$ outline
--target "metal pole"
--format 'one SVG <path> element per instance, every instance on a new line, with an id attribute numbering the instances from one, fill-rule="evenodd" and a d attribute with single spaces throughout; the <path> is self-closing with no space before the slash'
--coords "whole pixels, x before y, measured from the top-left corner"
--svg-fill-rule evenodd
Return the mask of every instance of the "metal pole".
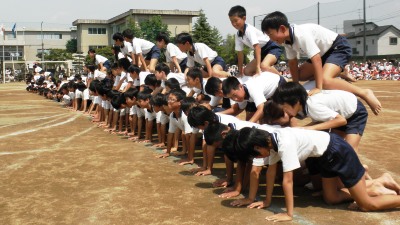
<path id="1" fill-rule="evenodd" d="M 253 25 L 255 28 L 255 20 L 256 16 L 253 16 Z"/>
<path id="2" fill-rule="evenodd" d="M 4 30 L 3 35 L 3 40 L 2 55 L 2 68 L 3 80 L 3 84 L 5 84 L 5 56 L 4 52 L 5 42 L 5 36 L 6 34 Z"/>
<path id="3" fill-rule="evenodd" d="M 42 29 L 43 25 L 42 27 L 43 23 L 43 20 L 41 23 L 41 38 L 42 50 L 41 59 L 43 64 L 44 58 L 44 50 L 43 35 L 43 27 Z"/>
<path id="4" fill-rule="evenodd" d="M 317 14 L 318 18 L 318 26 L 320 23 L 320 2 L 318 2 L 317 4 L 317 8 L 318 16 Z"/>
<path id="5" fill-rule="evenodd" d="M 363 30 L 364 28 L 363 37 L 363 62 L 366 62 L 366 0 L 363 0 L 363 15 L 364 19 Z"/>

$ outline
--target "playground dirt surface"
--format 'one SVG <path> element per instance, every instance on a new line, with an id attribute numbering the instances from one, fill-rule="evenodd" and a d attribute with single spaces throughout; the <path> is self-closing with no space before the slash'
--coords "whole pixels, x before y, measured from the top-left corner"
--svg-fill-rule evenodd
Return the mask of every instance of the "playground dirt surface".
<path id="1" fill-rule="evenodd" d="M 283 192 L 279 184 L 276 184 L 271 207 L 266 209 L 250 209 L 243 207 L 231 207 L 230 203 L 235 199 L 224 199 L 217 197 L 224 189 L 212 187 L 212 182 L 224 176 L 224 166 L 221 154 L 217 155 L 214 176 L 194 176 L 188 171 L 196 165 L 181 166 L 176 162 L 179 158 L 156 159 L 155 155 L 162 152 L 146 144 L 134 143 L 121 136 L 109 134 L 100 129 L 81 113 L 68 111 L 58 103 L 26 91 L 23 83 L 0 84 L 0 224 L 209 224 L 271 224 L 264 218 L 284 209 Z M 358 81 L 354 85 L 372 89 L 383 105 L 383 112 L 378 116 L 373 115 L 368 106 L 369 119 L 360 147 L 360 160 L 369 167 L 370 175 L 375 178 L 385 172 L 390 173 L 396 181 L 400 183 L 400 156 L 399 152 L 400 118 L 400 81 Z M 295 187 L 295 214 L 293 222 L 285 222 L 280 224 L 393 224 L 400 224 L 400 209 L 366 213 L 347 209 L 348 204 L 330 206 L 324 203 L 320 197 L 312 197 L 310 191 L 300 186 Z M 265 170 L 263 170 L 258 195 L 259 199 L 265 198 Z M 201 148 L 196 146 L 195 163 L 201 164 Z"/>

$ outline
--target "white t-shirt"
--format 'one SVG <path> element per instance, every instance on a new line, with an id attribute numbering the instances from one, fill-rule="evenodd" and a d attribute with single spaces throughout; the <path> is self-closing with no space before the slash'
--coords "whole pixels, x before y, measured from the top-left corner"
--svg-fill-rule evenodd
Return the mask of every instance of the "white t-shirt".
<path id="1" fill-rule="evenodd" d="M 339 114 L 347 119 L 353 115 L 357 108 L 357 97 L 353 94 L 349 92 L 340 90 L 323 90 L 317 94 L 308 97 L 306 102 L 307 106 L 307 113 L 310 118 L 314 121 L 325 122 L 333 119 Z"/>
<path id="2" fill-rule="evenodd" d="M 132 41 L 132 44 L 135 55 L 136 54 L 142 53 L 142 55 L 145 55 L 150 52 L 150 51 L 153 47 L 155 44 L 149 41 L 142 39 L 138 38 L 134 38 Z"/>
<path id="3" fill-rule="evenodd" d="M 180 63 L 187 57 L 187 54 L 180 51 L 180 49 L 175 45 L 171 43 L 170 43 L 168 44 L 167 45 L 166 50 L 164 54 L 165 54 L 166 60 L 168 63 L 171 62 L 172 62 L 172 57 L 177 57 L 175 58 L 179 61 L 177 62 Z"/>
<path id="4" fill-rule="evenodd" d="M 95 70 L 94 75 L 94 79 L 96 79 L 100 81 L 104 80 L 106 76 L 106 74 L 98 70 Z"/>
<path id="5" fill-rule="evenodd" d="M 108 59 L 106 57 L 96 54 L 95 57 L 95 64 L 98 65 L 98 64 L 106 62 Z"/>
<path id="6" fill-rule="evenodd" d="M 133 48 L 131 43 L 126 41 L 123 42 L 124 47 L 121 48 L 121 53 L 126 56 L 130 56 L 133 51 Z M 118 54 L 118 58 L 120 58 L 119 56 Z"/>
<path id="7" fill-rule="evenodd" d="M 83 93 L 83 100 L 87 100 L 90 99 L 89 89 L 88 88 L 84 90 Z"/>
<path id="8" fill-rule="evenodd" d="M 284 48 L 285 46 L 287 60 L 298 58 L 298 53 L 307 57 L 310 58 L 319 53 L 322 56 L 330 49 L 338 34 L 328 29 L 316 24 L 304 24 L 302 25 L 292 25 L 290 29 L 292 29 L 293 33 L 293 44 L 283 44 Z"/>
<path id="9" fill-rule="evenodd" d="M 275 131 L 277 139 L 278 152 L 277 154 L 274 150 L 270 151 L 269 161 L 269 165 L 277 163 L 280 159 L 282 162 L 283 172 L 286 172 L 294 170 L 300 167 L 300 162 L 304 161 L 309 157 L 317 157 L 321 156 L 326 150 L 330 142 L 330 137 L 329 133 L 324 132 L 320 131 L 309 130 L 294 128 L 283 128 Z"/>
<path id="10" fill-rule="evenodd" d="M 173 78 L 177 79 L 179 83 L 181 88 L 186 87 L 187 87 L 187 83 L 186 78 L 184 74 L 185 73 L 172 73 L 170 72 L 167 76 L 167 80 L 171 78 Z M 165 82 L 166 81 L 162 80 L 161 85 L 161 87 L 165 88 Z"/>
<path id="11" fill-rule="evenodd" d="M 196 128 L 192 128 L 189 124 L 187 120 L 187 116 L 182 112 L 181 113 L 181 117 L 177 119 L 172 111 L 169 118 L 170 123 L 168 132 L 171 133 L 175 133 L 176 129 L 177 128 L 178 128 L 184 132 L 185 134 L 192 133 L 198 133 L 198 129 Z"/>
<path id="12" fill-rule="evenodd" d="M 218 53 L 210 48 L 206 45 L 202 43 L 195 43 L 193 44 L 194 50 L 194 54 L 192 57 L 189 52 L 187 55 L 187 67 L 189 67 L 191 68 L 195 66 L 195 62 L 196 62 L 204 66 L 205 65 L 204 58 L 209 58 L 207 59 L 211 62 L 210 63 L 218 56 Z"/>
<path id="13" fill-rule="evenodd" d="M 259 44 L 261 48 L 262 47 L 270 40 L 268 36 L 261 31 L 257 29 L 253 26 L 249 24 L 246 23 L 245 26 L 244 35 L 241 37 L 239 37 L 238 33 L 236 33 L 235 38 L 235 51 L 243 51 L 245 45 L 253 49 L 255 44 Z"/>
<path id="14" fill-rule="evenodd" d="M 75 97 L 78 98 L 82 98 L 83 96 L 83 92 L 78 89 L 76 89 L 75 92 Z"/>
<path id="15" fill-rule="evenodd" d="M 241 102 L 237 102 L 240 109 L 244 109 L 246 106 L 248 101 L 249 102 L 254 102 L 257 107 L 261 104 L 265 103 L 267 99 L 271 97 L 273 95 L 279 84 L 280 78 L 280 76 L 274 73 L 268 72 L 262 72 L 261 74 L 250 79 L 246 81 L 243 85 L 247 87 L 248 93 L 250 98 Z"/>
<path id="16" fill-rule="evenodd" d="M 139 84 L 140 86 L 145 85 L 145 78 L 150 74 L 152 73 L 149 72 L 143 71 L 139 73 Z"/>

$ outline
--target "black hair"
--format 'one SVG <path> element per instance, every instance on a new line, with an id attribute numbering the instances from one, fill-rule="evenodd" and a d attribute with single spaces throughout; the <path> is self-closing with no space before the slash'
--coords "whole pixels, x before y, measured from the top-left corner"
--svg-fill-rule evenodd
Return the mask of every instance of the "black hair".
<path id="1" fill-rule="evenodd" d="M 118 60 L 118 65 L 124 69 L 126 72 L 128 69 L 131 65 L 130 61 L 126 58 L 122 58 Z"/>
<path id="2" fill-rule="evenodd" d="M 90 82 L 89 89 L 90 91 L 95 92 L 96 90 L 96 85 L 99 85 L 100 83 L 100 81 L 98 80 L 92 80 L 94 81 Z"/>
<path id="3" fill-rule="evenodd" d="M 152 96 L 152 94 L 151 96 L 152 91 L 151 89 L 145 86 L 144 89 L 137 94 L 137 99 L 140 100 L 144 100 L 148 99 L 150 100 Z"/>
<path id="4" fill-rule="evenodd" d="M 265 123 L 272 125 L 274 125 L 274 121 L 275 121 L 283 117 L 284 117 L 284 111 L 282 107 L 282 106 L 271 100 L 266 101 L 263 108 L 263 118 Z"/>
<path id="5" fill-rule="evenodd" d="M 224 138 L 222 134 L 223 131 L 227 130 L 228 126 L 224 124 L 217 122 L 219 123 L 212 123 L 207 126 L 204 130 L 204 135 L 205 141 L 207 145 L 212 145 L 216 142 L 221 141 L 223 141 Z"/>
<path id="6" fill-rule="evenodd" d="M 186 96 L 186 92 L 182 91 L 184 90 L 178 89 L 174 89 L 170 91 L 169 95 L 171 95 L 171 94 L 175 96 L 176 96 L 177 100 L 178 101 L 182 101 Z"/>
<path id="7" fill-rule="evenodd" d="M 165 86 L 170 88 L 171 91 L 177 89 L 181 89 L 180 86 L 179 81 L 175 78 L 170 78 L 166 81 L 165 82 Z"/>
<path id="8" fill-rule="evenodd" d="M 112 96 L 112 98 L 110 102 L 114 109 L 115 108 L 116 110 L 120 109 L 121 105 L 126 103 L 124 95 L 121 93 L 116 93 L 116 94 Z"/>
<path id="9" fill-rule="evenodd" d="M 184 43 L 189 42 L 189 44 L 193 45 L 193 41 L 191 35 L 188 33 L 181 33 L 176 36 L 176 40 L 175 40 L 177 44 L 186 44 Z"/>
<path id="10" fill-rule="evenodd" d="M 79 75 L 75 75 L 74 78 L 75 76 L 74 80 L 79 81 L 77 80 L 82 80 L 82 77 Z"/>
<path id="11" fill-rule="evenodd" d="M 96 53 L 95 49 L 92 49 L 92 48 L 88 50 L 88 54 L 91 53 Z"/>
<path id="12" fill-rule="evenodd" d="M 253 128 L 247 127 L 241 129 L 235 143 L 235 149 L 237 153 L 237 156 L 239 160 L 244 161 L 248 160 L 254 157 L 260 156 L 259 152 L 254 149 L 254 146 L 258 146 L 267 148 L 271 143 L 271 134 L 267 131 L 258 129 L 254 127 Z"/>
<path id="13" fill-rule="evenodd" d="M 122 36 L 127 38 L 129 39 L 133 39 L 134 37 L 134 32 L 130 29 L 126 29 L 122 32 Z"/>
<path id="14" fill-rule="evenodd" d="M 244 7 L 239 5 L 237 5 L 233 7 L 229 10 L 228 16 L 230 17 L 235 16 L 239 16 L 237 17 L 244 18 L 242 17 L 246 16 L 246 11 Z"/>
<path id="15" fill-rule="evenodd" d="M 76 84 L 76 89 L 77 89 L 82 92 L 87 88 L 85 84 L 82 82 Z"/>
<path id="16" fill-rule="evenodd" d="M 127 97 L 131 99 L 132 99 L 136 98 L 137 100 L 137 96 L 139 91 L 137 88 L 132 87 L 130 88 L 126 91 L 123 94 L 124 100 L 124 102 L 126 97 Z"/>
<path id="17" fill-rule="evenodd" d="M 95 85 L 95 90 L 99 96 L 103 96 L 106 95 L 107 97 L 107 93 L 112 90 L 111 89 L 111 88 L 108 87 L 104 84 L 100 82 L 100 83 L 97 84 L 99 85 Z"/>
<path id="18" fill-rule="evenodd" d="M 161 82 L 161 80 L 157 80 L 156 76 L 154 75 L 156 74 L 148 74 L 145 79 L 144 82 L 145 85 L 157 87 L 160 86 Z"/>
<path id="19" fill-rule="evenodd" d="M 215 95 L 219 90 L 220 86 L 222 82 L 221 79 L 220 79 L 216 77 L 210 77 L 207 81 L 205 87 L 205 92 L 209 94 L 215 96 Z"/>
<path id="20" fill-rule="evenodd" d="M 240 83 L 238 79 L 235 77 L 227 77 L 222 83 L 222 90 L 224 95 L 230 94 L 229 93 L 233 90 L 238 90 L 239 88 Z"/>
<path id="21" fill-rule="evenodd" d="M 114 41 L 118 40 L 122 42 L 124 41 L 123 35 L 122 34 L 118 32 L 118 33 L 113 34 L 112 38 Z"/>
<path id="22" fill-rule="evenodd" d="M 169 36 L 168 34 L 164 32 L 160 32 L 156 37 L 156 41 L 160 41 L 164 40 L 165 44 L 169 44 L 170 42 Z"/>
<path id="23" fill-rule="evenodd" d="M 168 105 L 168 103 L 165 95 L 161 93 L 157 93 L 156 95 L 152 96 L 152 98 L 150 100 L 150 104 L 154 106 L 159 106 L 159 107 Z"/>
<path id="24" fill-rule="evenodd" d="M 93 73 L 96 69 L 96 66 L 91 64 L 89 65 L 87 65 L 88 70 Z"/>
<path id="25" fill-rule="evenodd" d="M 181 110 L 185 113 L 187 113 L 193 106 L 196 103 L 196 99 L 193 97 L 185 97 L 181 102 Z"/>
<path id="26" fill-rule="evenodd" d="M 112 48 L 113 51 L 114 49 L 114 53 L 115 61 L 118 61 L 119 60 L 118 55 L 121 51 L 121 47 L 117 45 L 113 45 Z"/>
<path id="27" fill-rule="evenodd" d="M 114 69 L 118 69 L 119 67 L 119 65 L 117 61 L 115 64 L 114 62 L 111 66 L 112 71 Z"/>
<path id="28" fill-rule="evenodd" d="M 237 162 L 238 160 L 238 159 L 235 148 L 235 143 L 239 133 L 239 131 L 232 129 L 226 134 L 226 135 L 222 142 L 222 148 L 226 156 L 233 162 Z"/>
<path id="29" fill-rule="evenodd" d="M 139 75 L 140 72 L 140 68 L 138 66 L 134 65 L 130 65 L 127 69 L 127 72 L 131 73 L 135 73 Z"/>
<path id="30" fill-rule="evenodd" d="M 305 105 L 308 98 L 308 94 L 304 87 L 299 83 L 297 82 L 287 82 L 287 83 L 280 85 L 275 91 L 275 92 L 272 97 L 273 101 L 277 103 L 278 104 L 282 104 L 286 103 L 290 105 L 290 106 L 294 106 L 298 101 L 303 108 L 303 112 L 306 116 L 306 109 Z"/>
<path id="31" fill-rule="evenodd" d="M 170 72 L 170 70 L 169 66 L 163 63 L 160 63 L 156 65 L 155 70 L 155 71 L 160 72 L 164 72 L 167 76 Z"/>
<path id="32" fill-rule="evenodd" d="M 210 124 L 216 122 L 217 122 L 215 113 L 211 110 L 205 107 L 205 106 L 200 105 L 198 106 L 192 107 L 189 111 L 187 118 L 189 125 L 196 128 L 199 126 L 204 126 L 206 121 Z"/>
<path id="33" fill-rule="evenodd" d="M 261 28 L 263 32 L 267 32 L 270 29 L 278 30 L 281 25 L 282 27 L 282 25 L 288 28 L 290 27 L 288 20 L 286 16 L 286 15 L 281 12 L 277 11 L 267 14 L 261 24 Z"/>
<path id="34" fill-rule="evenodd" d="M 197 67 L 193 67 L 195 68 L 191 68 L 187 73 L 187 77 L 189 77 L 193 79 L 194 81 L 197 78 L 199 78 L 201 84 L 203 79 L 203 78 L 201 70 Z"/>

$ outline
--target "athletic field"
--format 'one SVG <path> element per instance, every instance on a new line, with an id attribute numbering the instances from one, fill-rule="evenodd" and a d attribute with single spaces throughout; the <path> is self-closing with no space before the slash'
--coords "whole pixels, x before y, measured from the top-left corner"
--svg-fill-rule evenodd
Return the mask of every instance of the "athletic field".
<path id="1" fill-rule="evenodd" d="M 158 159 L 154 157 L 160 151 L 142 144 L 136 144 L 123 137 L 106 133 L 91 122 L 87 116 L 66 110 L 58 103 L 45 99 L 41 96 L 27 92 L 23 83 L 0 84 L 0 224 L 177 224 L 270 224 L 264 218 L 284 208 L 283 192 L 279 185 L 275 188 L 272 206 L 267 209 L 252 209 L 231 207 L 230 203 L 234 199 L 222 199 L 217 196 L 222 190 L 211 185 L 217 176 L 196 177 L 187 171 L 195 166 L 179 166 L 176 162 L 179 158 Z M 400 81 L 358 81 L 355 85 L 373 89 L 385 109 L 379 116 L 374 116 L 367 105 L 370 115 L 366 130 L 360 145 L 361 161 L 368 166 L 373 178 L 385 172 L 390 173 L 396 181 L 400 183 Z M 295 216 L 292 224 L 320 225 L 325 224 L 377 224 L 388 225 L 400 224 L 400 209 L 381 212 L 364 213 L 347 209 L 347 204 L 327 206 L 320 197 L 312 197 L 311 192 L 299 186 L 295 190 Z M 216 159 L 215 174 L 220 177 L 224 175 L 223 163 L 220 157 Z M 261 198 L 265 198 L 265 171 L 263 171 L 259 191 Z M 196 147 L 196 162 L 200 163 L 201 150 Z"/>

